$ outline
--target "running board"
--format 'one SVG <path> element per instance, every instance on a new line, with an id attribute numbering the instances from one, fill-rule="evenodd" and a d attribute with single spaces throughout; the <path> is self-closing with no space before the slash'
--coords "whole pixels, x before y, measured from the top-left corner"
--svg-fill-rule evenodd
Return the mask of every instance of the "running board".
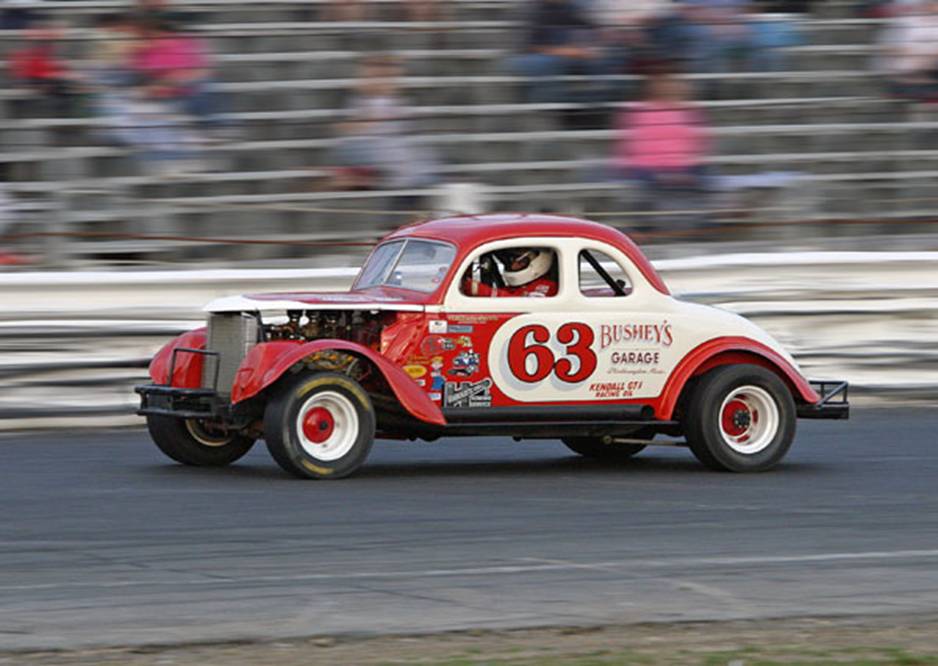
<path id="1" fill-rule="evenodd" d="M 450 423 L 436 431 L 437 436 L 505 436 L 525 438 L 596 437 L 626 438 L 638 430 L 649 428 L 659 432 L 676 431 L 681 427 L 678 421 L 632 420 L 584 420 L 580 422 L 568 421 L 511 421 Z"/>
<path id="2" fill-rule="evenodd" d="M 443 413 L 447 423 L 452 425 L 470 423 L 476 424 L 497 423 L 504 425 L 519 423 L 575 423 L 580 424 L 598 422 L 652 423 L 654 418 L 654 407 L 646 404 L 617 405 L 552 405 L 493 407 L 444 408 Z"/>

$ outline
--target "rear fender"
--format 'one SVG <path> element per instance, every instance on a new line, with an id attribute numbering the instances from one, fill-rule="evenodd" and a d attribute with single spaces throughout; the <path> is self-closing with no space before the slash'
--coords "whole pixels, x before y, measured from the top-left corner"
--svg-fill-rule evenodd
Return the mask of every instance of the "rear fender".
<path id="1" fill-rule="evenodd" d="M 203 354 L 186 353 L 181 351 L 177 353 L 171 382 L 169 376 L 169 371 L 172 361 L 173 351 L 178 348 L 191 349 L 204 349 L 206 345 L 206 327 L 201 327 L 178 336 L 162 347 L 153 358 L 149 366 L 149 374 L 154 383 L 160 385 L 166 385 L 181 388 L 200 388 L 202 383 Z"/>
<path id="2" fill-rule="evenodd" d="M 407 412 L 420 421 L 436 425 L 445 425 L 446 421 L 439 407 L 429 399 L 406 373 L 372 349 L 356 343 L 342 340 L 319 340 L 311 342 L 291 341 L 277 341 L 258 344 L 248 353 L 237 373 L 232 390 L 232 403 L 236 404 L 254 396 L 277 381 L 286 371 L 312 354 L 323 351 L 344 351 L 366 359 L 372 363 L 384 377 L 397 399 Z"/>
<path id="3" fill-rule="evenodd" d="M 670 420 L 683 390 L 689 380 L 719 366 L 739 364 L 750 364 L 763 367 L 775 373 L 788 387 L 795 401 L 810 404 L 816 403 L 820 397 L 805 378 L 783 356 L 762 343 L 747 338 L 737 337 L 722 337 L 703 343 L 686 355 L 671 374 L 666 384 L 656 411 L 656 417 L 663 420 Z"/>

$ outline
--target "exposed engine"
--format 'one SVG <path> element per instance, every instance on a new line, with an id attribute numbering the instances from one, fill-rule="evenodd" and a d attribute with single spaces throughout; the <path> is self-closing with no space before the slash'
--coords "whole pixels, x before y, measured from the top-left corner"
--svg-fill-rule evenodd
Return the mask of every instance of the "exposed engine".
<path id="1" fill-rule="evenodd" d="M 287 323 L 264 325 L 264 331 L 266 340 L 293 340 L 310 341 L 320 339 L 340 339 L 347 340 L 373 348 L 379 349 L 381 330 L 395 319 L 393 313 L 351 310 L 292 310 L 287 312 Z"/>

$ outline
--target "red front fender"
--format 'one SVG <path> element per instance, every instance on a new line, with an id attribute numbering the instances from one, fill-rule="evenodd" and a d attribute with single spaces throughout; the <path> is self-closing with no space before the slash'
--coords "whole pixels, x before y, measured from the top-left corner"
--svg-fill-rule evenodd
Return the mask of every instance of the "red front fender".
<path id="1" fill-rule="evenodd" d="M 306 343 L 299 341 L 277 341 L 258 344 L 252 348 L 240 366 L 233 385 L 231 399 L 233 404 L 243 401 L 255 395 L 278 380 L 289 368 L 315 352 L 328 350 L 345 351 L 366 358 L 374 364 L 382 374 L 403 407 L 414 417 L 421 421 L 436 425 L 445 425 L 446 421 L 439 407 L 429 399 L 406 373 L 372 349 L 352 342 L 340 340 L 318 340 Z"/>
<path id="2" fill-rule="evenodd" d="M 178 348 L 197 349 L 204 349 L 206 344 L 206 327 L 201 327 L 178 336 L 162 347 L 153 358 L 149 366 L 149 375 L 155 384 L 172 386 L 182 388 L 197 388 L 201 386 L 202 378 L 203 355 L 183 352 L 178 352 L 173 370 L 173 377 L 169 378 L 169 370 L 172 359 L 173 351 Z"/>

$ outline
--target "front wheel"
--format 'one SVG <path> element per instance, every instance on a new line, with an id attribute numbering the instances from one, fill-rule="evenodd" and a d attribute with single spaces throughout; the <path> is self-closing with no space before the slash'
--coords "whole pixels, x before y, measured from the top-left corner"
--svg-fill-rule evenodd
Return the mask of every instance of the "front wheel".
<path id="1" fill-rule="evenodd" d="M 323 372 L 301 374 L 285 383 L 267 406 L 264 419 L 265 438 L 269 452 L 277 463 L 286 471 L 298 477 L 329 479 L 342 478 L 355 472 L 364 462 L 372 446 L 375 430 L 375 413 L 370 399 L 359 383 L 343 374 Z"/>
<path id="2" fill-rule="evenodd" d="M 792 395 L 784 383 L 771 371 L 755 365 L 721 366 L 704 375 L 694 390 L 684 418 L 685 433 L 689 446 L 698 460 L 711 469 L 738 472 L 758 472 L 767 470 L 778 464 L 790 448 L 795 434 L 796 412 Z"/>
<path id="3" fill-rule="evenodd" d="M 185 419 L 160 415 L 148 415 L 146 419 L 149 432 L 154 442 L 163 453 L 173 460 L 186 465 L 216 467 L 228 465 L 243 457 L 253 446 L 254 439 L 213 426 L 206 422 L 194 419 Z"/>

